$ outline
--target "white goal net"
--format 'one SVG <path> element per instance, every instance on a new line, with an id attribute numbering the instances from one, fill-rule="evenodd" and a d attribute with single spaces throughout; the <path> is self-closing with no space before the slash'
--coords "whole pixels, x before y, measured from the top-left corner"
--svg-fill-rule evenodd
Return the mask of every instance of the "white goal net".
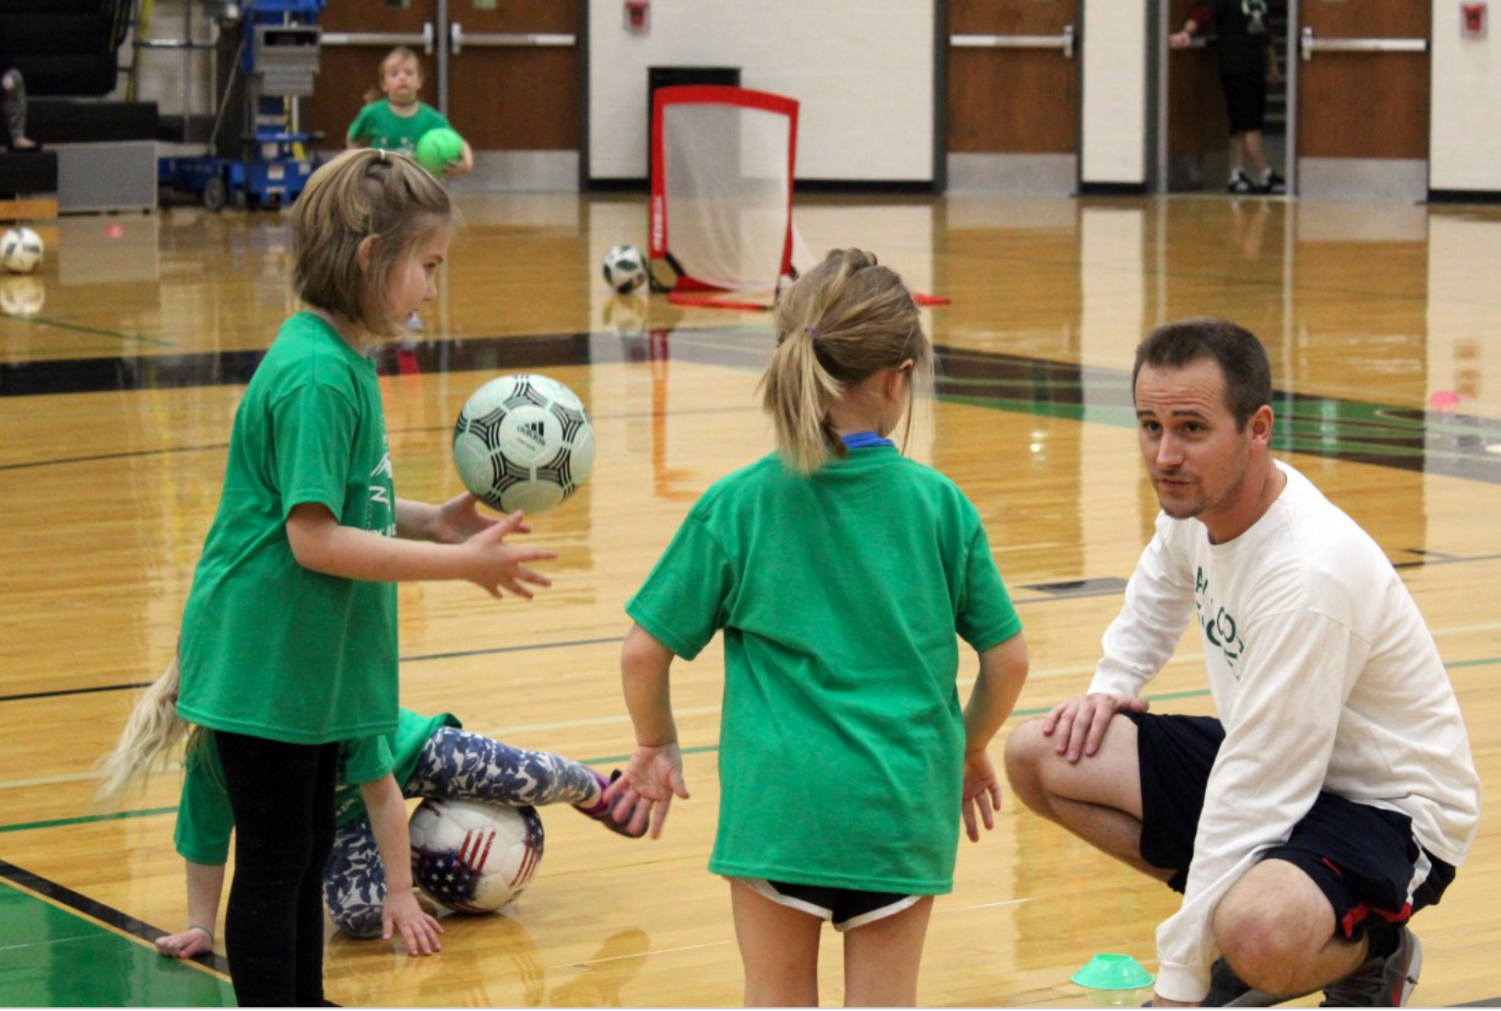
<path id="1" fill-rule="evenodd" d="M 683 86 L 657 89 L 654 106 L 650 256 L 657 285 L 681 292 L 712 290 L 738 292 L 775 291 L 782 278 L 795 275 L 795 266 L 812 260 L 792 224 L 792 196 L 797 134 L 797 101 L 779 96 L 725 86 Z"/>

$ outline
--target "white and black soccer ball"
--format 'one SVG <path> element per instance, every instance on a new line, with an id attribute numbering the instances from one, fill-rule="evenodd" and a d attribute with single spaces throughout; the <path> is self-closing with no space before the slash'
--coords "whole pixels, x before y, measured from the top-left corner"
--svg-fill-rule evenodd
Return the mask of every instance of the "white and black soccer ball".
<path id="1" fill-rule="evenodd" d="M 31 273 L 41 263 L 44 253 L 44 245 L 39 235 L 31 229 L 21 226 L 9 228 L 0 238 L 0 265 L 12 273 L 23 274 Z"/>
<path id="2" fill-rule="evenodd" d="M 518 897 L 533 877 L 543 856 L 544 838 L 542 820 L 533 807 L 509 807 L 476 801 L 426 798 L 408 821 L 414 880 L 435 902 L 464 914 L 496 912 Z"/>
<path id="3" fill-rule="evenodd" d="M 595 452 L 595 434 L 581 401 L 565 384 L 539 374 L 516 374 L 493 379 L 473 393 L 460 412 L 454 431 L 453 456 L 457 471 L 466 488 L 491 507 L 507 513 L 520 509 L 532 515 L 554 508 L 570 497 L 591 474 Z"/>
<path id="4" fill-rule="evenodd" d="M 621 244 L 610 247 L 602 262 L 602 274 L 607 284 L 618 294 L 627 294 L 642 287 L 647 282 L 647 269 L 645 260 L 639 248 L 628 244 Z"/>

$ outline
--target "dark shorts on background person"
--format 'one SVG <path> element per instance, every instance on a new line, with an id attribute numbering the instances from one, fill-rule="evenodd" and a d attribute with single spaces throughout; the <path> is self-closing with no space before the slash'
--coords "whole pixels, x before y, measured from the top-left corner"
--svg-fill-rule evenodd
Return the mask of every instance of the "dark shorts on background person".
<path id="1" fill-rule="evenodd" d="M 901 912 L 917 903 L 923 896 L 771 881 L 765 879 L 739 878 L 748 886 L 762 896 L 776 903 L 808 913 L 830 922 L 839 932 L 854 929 Z"/>
<path id="2" fill-rule="evenodd" d="M 1265 122 L 1266 96 L 1267 83 L 1264 76 L 1257 74 L 1226 74 L 1221 77 L 1227 106 L 1231 134 L 1262 130 Z"/>
<path id="3" fill-rule="evenodd" d="M 1422 849 L 1412 835 L 1410 818 L 1402 813 L 1361 804 L 1322 791 L 1311 810 L 1294 828 L 1289 840 L 1261 855 L 1289 862 L 1307 874 L 1332 904 L 1338 934 L 1353 941 L 1362 937 L 1367 926 L 1404 922 L 1417 910 L 1437 903 L 1455 875 L 1455 868 Z M 1178 892 L 1184 891 L 1209 775 L 1225 733 L 1219 720 L 1209 717 L 1143 714 L 1122 713 L 1136 724 L 1143 811 L 1141 856 L 1151 866 L 1176 871 L 1168 885 Z"/>

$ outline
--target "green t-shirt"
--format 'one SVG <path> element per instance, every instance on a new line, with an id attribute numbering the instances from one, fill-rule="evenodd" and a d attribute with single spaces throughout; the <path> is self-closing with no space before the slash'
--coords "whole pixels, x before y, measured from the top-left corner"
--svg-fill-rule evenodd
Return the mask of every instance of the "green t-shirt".
<path id="1" fill-rule="evenodd" d="M 174 837 L 176 851 L 184 858 L 198 864 L 217 865 L 227 861 L 234 818 L 212 734 L 207 731 L 187 754 Z M 392 772 L 403 789 L 416 769 L 427 741 L 442 726 L 462 726 L 456 718 L 446 713 L 429 717 L 401 708 L 393 749 L 387 737 L 379 736 L 346 743 L 341 747 L 341 761 L 336 796 L 336 823 L 341 826 L 367 814 L 358 785 L 378 779 Z"/>
<path id="2" fill-rule="evenodd" d="M 430 130 L 449 127 L 449 122 L 439 111 L 418 101 L 416 110 L 412 116 L 401 116 L 394 112 L 387 100 L 381 99 L 365 106 L 357 115 L 348 132 L 349 140 L 371 148 L 396 151 L 414 156 L 418 140 Z"/>
<path id="3" fill-rule="evenodd" d="M 939 895 L 951 890 L 959 831 L 964 732 L 957 690 L 958 635 L 981 652 L 1021 631 L 976 510 L 950 479 L 885 447 L 857 449 L 808 478 L 789 473 L 775 454 L 716 483 L 697 503 L 627 610 L 633 619 L 674 653 L 690 661 L 723 628 L 726 669 L 720 748 L 721 809 L 710 869 L 718 874 L 867 890 Z"/>
<path id="4" fill-rule="evenodd" d="M 233 425 L 222 495 L 185 608 L 179 652 L 181 687 L 178 710 L 183 719 L 205 727 L 299 744 L 323 744 L 395 732 L 397 711 L 396 584 L 359 581 L 316 573 L 297 564 L 284 523 L 297 503 L 322 503 L 342 525 L 395 536 L 394 489 L 376 368 L 318 316 L 303 312 L 288 319 L 247 387 Z"/>
<path id="5" fill-rule="evenodd" d="M 383 777 L 388 772 L 393 772 L 397 783 L 404 788 L 418 766 L 426 743 L 435 732 L 444 727 L 462 727 L 460 721 L 448 712 L 428 718 L 402 708 L 393 744 L 384 736 L 363 739 L 345 744 L 341 774 L 335 793 L 336 821 L 340 826 L 368 814 L 358 785 Z"/>

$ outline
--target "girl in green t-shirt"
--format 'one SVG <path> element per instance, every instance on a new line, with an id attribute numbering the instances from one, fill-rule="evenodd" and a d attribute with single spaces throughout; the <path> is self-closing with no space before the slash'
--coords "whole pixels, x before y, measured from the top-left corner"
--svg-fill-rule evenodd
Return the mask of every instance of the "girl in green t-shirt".
<path id="1" fill-rule="evenodd" d="M 528 531 L 520 512 L 499 520 L 479 515 L 472 495 L 433 505 L 396 498 L 377 375 L 366 348 L 399 332 L 408 313 L 435 296 L 434 280 L 446 254 L 456 218 L 446 189 L 412 160 L 377 151 L 347 152 L 316 170 L 291 211 L 294 286 L 308 308 L 288 320 L 255 371 L 236 411 L 219 505 L 185 604 L 177 658 L 181 681 L 176 711 L 182 720 L 210 729 L 236 821 L 235 868 L 226 917 L 226 949 L 241 1005 L 316 1006 L 323 1001 L 321 877 L 334 836 L 334 797 L 340 743 L 393 733 L 397 723 L 397 581 L 467 579 L 499 598 L 503 590 L 525 598 L 550 581 L 526 566 L 554 553 L 505 544 L 507 536 Z M 392 853 L 387 904 L 418 946 L 435 944 L 435 926 L 415 902 L 405 853 Z M 405 825 L 405 806 L 394 787 L 370 804 L 372 818 Z M 405 846 L 399 826 L 387 836 Z"/>
<path id="2" fill-rule="evenodd" d="M 420 61 L 413 51 L 403 46 L 392 48 L 380 65 L 379 93 L 385 97 L 377 98 L 374 90 L 366 95 L 366 103 L 349 127 L 347 141 L 350 148 L 366 147 L 396 151 L 413 156 L 421 137 L 431 130 L 451 127 L 443 114 L 418 99 L 423 80 Z M 469 174 L 473 169 L 473 151 L 464 141 L 461 159 L 450 164 L 447 173 L 457 175 Z"/>
<path id="3" fill-rule="evenodd" d="M 859 250 L 838 250 L 783 292 L 775 308 L 777 348 L 762 381 L 765 409 L 774 418 L 778 452 L 720 481 L 699 500 L 627 610 L 634 621 L 621 655 L 625 696 L 638 741 L 629 765 L 607 796 L 629 801 L 617 815 L 658 835 L 674 797 L 688 798 L 667 683 L 675 656 L 690 660 L 722 629 L 727 669 L 719 745 L 720 818 L 709 869 L 730 879 L 734 922 L 745 971 L 746 1006 L 817 1005 L 820 926 L 827 919 L 844 933 L 846 1005 L 915 1005 L 921 952 L 934 896 L 951 890 L 961 817 L 972 841 L 992 825 L 1001 787 L 985 748 L 1016 702 L 1028 669 L 1022 628 L 999 576 L 978 513 L 951 480 L 902 456 L 888 437 L 911 412 L 914 382 L 929 378 L 933 355 L 911 295 L 896 274 Z M 958 637 L 979 653 L 979 678 L 962 712 L 957 695 Z"/>

